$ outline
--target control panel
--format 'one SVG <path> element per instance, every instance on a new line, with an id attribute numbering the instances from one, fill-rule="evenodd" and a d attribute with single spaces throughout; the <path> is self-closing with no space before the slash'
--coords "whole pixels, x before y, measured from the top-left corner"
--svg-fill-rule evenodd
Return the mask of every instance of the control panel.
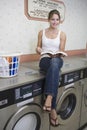
<path id="1" fill-rule="evenodd" d="M 17 88 L 14 88 L 6 90 L 0 92 L 0 109 L 8 106 L 14 104 L 21 102 L 34 97 L 39 95 L 43 92 L 44 84 L 44 80 L 46 79 L 42 79 L 40 80 L 39 80 L 35 82 L 31 83 L 16 87 Z"/>
<path id="2" fill-rule="evenodd" d="M 67 73 L 61 76 L 61 86 L 62 86 L 75 82 L 84 78 L 84 70 L 82 69 L 83 70 L 72 71 L 74 72 Z"/>
<path id="3" fill-rule="evenodd" d="M 16 103 L 24 100 L 27 99 L 34 97 L 41 94 L 43 91 L 44 85 L 44 81 L 45 79 L 41 80 L 39 80 L 39 81 L 24 85 L 15 89 L 14 88 L 15 96 L 15 101 Z"/>

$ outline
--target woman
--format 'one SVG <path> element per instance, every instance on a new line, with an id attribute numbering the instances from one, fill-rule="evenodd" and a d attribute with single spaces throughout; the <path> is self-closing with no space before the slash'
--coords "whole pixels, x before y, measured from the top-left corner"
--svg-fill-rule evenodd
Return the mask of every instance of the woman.
<path id="1" fill-rule="evenodd" d="M 40 66 L 40 69 L 46 72 L 46 78 L 44 94 L 46 95 L 46 99 L 43 108 L 43 110 L 51 112 L 50 113 L 50 121 L 53 126 L 57 126 L 58 125 L 58 121 L 56 109 L 56 100 L 58 89 L 59 80 L 59 76 L 60 70 L 63 64 L 63 59 L 61 58 L 63 55 L 52 56 L 47 53 L 48 54 L 45 54 L 41 55 L 39 66 Z M 50 10 L 48 17 L 49 27 L 44 30 L 41 30 L 38 35 L 38 42 L 36 50 L 38 54 L 43 54 L 41 53 L 45 51 L 47 52 L 51 51 L 54 52 L 58 51 L 62 51 L 64 52 L 66 40 L 66 36 L 64 32 L 63 32 L 58 29 L 58 25 L 60 24 L 60 13 L 56 10 L 52 10 L 51 12 Z"/>

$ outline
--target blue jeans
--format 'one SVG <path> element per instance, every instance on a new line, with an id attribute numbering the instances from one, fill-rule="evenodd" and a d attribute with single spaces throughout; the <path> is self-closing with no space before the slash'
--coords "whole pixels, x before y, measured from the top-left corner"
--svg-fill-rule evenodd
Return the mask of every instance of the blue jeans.
<path id="1" fill-rule="evenodd" d="M 52 100 L 52 109 L 55 109 L 56 107 L 56 101 L 58 90 L 59 82 L 60 70 L 63 64 L 63 59 L 59 57 L 53 58 L 45 57 L 41 59 L 39 65 L 39 66 L 41 70 L 42 71 L 46 72 L 46 79 L 45 84 L 44 93 L 47 97 L 47 95 L 51 95 L 53 97 Z"/>

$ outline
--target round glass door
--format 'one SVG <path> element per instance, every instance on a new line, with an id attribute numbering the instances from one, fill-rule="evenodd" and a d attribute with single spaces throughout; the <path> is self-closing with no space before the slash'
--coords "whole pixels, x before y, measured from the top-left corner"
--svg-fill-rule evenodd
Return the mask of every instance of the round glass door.
<path id="1" fill-rule="evenodd" d="M 36 114 L 27 114 L 25 115 L 20 119 L 18 121 L 15 125 L 13 129 L 14 130 L 36 130 L 37 124 L 37 119 L 35 115 Z"/>
<path id="2" fill-rule="evenodd" d="M 75 95 L 71 93 L 72 94 L 67 95 L 67 96 L 63 101 L 61 104 L 61 106 L 59 112 L 58 112 L 62 120 L 63 118 L 63 120 L 69 118 L 73 112 L 75 108 L 76 104 L 76 99 Z"/>
<path id="3" fill-rule="evenodd" d="M 41 124 L 41 119 L 40 112 L 39 114 L 40 108 L 38 107 L 39 106 L 34 104 L 31 104 L 24 106 L 20 108 L 17 112 L 13 114 L 11 118 L 10 118 L 6 124 L 5 128 L 3 129 L 6 130 L 40 130 Z"/>
<path id="4" fill-rule="evenodd" d="M 77 99 L 75 89 L 71 88 L 72 89 L 69 89 L 65 91 L 64 92 L 57 102 L 57 112 L 59 116 L 60 114 L 60 118 L 63 120 L 65 120 L 69 118 L 72 114 L 76 107 L 76 103 Z"/>

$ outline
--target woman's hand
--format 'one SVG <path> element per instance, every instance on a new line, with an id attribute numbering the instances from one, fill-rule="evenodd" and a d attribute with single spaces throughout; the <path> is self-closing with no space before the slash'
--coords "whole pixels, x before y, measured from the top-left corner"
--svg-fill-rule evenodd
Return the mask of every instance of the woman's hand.
<path id="1" fill-rule="evenodd" d="M 42 48 L 38 47 L 37 46 L 36 51 L 38 54 L 41 54 L 42 50 Z"/>

